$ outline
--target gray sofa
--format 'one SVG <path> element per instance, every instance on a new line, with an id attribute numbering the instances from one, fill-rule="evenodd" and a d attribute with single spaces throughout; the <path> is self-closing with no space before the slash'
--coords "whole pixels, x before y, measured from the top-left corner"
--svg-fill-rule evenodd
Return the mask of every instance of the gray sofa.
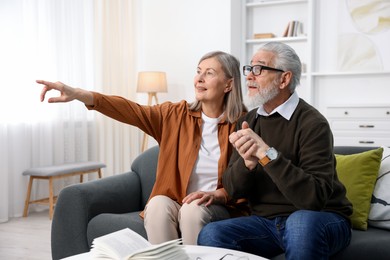
<path id="1" fill-rule="evenodd" d="M 146 234 L 142 220 L 139 216 L 140 211 L 144 208 L 155 180 L 155 174 L 159 149 L 155 146 L 149 149 L 137 157 L 134 161 L 129 172 L 80 184 L 71 185 L 65 188 L 60 192 L 56 206 L 52 223 L 51 240 L 52 258 L 58 259 L 89 251 L 93 238 L 128 227 L 134 230 L 146 238 Z M 377 260 L 390 259 L 390 231 L 369 227 L 367 231 L 353 230 L 351 244 L 346 248 L 330 259 L 373 259 Z M 335 152 L 339 154 L 349 154 L 361 152 L 373 148 L 355 147 L 335 147 Z M 284 255 L 280 255 L 273 259 L 284 259 Z"/>

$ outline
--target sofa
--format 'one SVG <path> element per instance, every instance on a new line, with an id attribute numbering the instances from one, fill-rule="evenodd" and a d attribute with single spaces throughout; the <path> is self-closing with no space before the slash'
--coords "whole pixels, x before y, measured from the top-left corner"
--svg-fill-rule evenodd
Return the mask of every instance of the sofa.
<path id="1" fill-rule="evenodd" d="M 133 162 L 129 172 L 124 173 L 88 182 L 65 187 L 59 194 L 52 222 L 51 241 L 52 259 L 59 259 L 89 251 L 94 238 L 128 227 L 146 238 L 146 232 L 143 225 L 143 221 L 139 216 L 140 211 L 144 208 L 154 183 L 159 149 L 157 145 L 140 154 Z M 390 230 L 380 229 L 369 226 L 366 231 L 352 229 L 352 241 L 349 246 L 335 255 L 330 259 L 373 259 L 377 260 L 384 259 L 390 259 Z M 375 148 L 373 147 L 353 147 L 342 146 L 334 148 L 336 154 L 355 154 Z M 272 259 L 284 259 L 284 255 L 280 255 Z"/>

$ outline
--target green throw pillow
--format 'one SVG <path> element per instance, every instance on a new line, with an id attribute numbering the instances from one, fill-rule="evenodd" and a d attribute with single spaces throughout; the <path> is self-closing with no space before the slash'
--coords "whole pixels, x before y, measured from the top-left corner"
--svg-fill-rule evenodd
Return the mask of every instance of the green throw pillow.
<path id="1" fill-rule="evenodd" d="M 347 193 L 346 194 L 347 197 L 353 205 L 353 213 L 351 216 L 352 227 L 361 230 L 367 230 L 368 221 L 368 217 L 370 209 L 371 199 L 382 158 L 383 148 L 376 149 L 356 154 L 346 155 L 340 155 L 336 154 L 337 165 L 336 167 L 339 179 L 345 185 Z"/>

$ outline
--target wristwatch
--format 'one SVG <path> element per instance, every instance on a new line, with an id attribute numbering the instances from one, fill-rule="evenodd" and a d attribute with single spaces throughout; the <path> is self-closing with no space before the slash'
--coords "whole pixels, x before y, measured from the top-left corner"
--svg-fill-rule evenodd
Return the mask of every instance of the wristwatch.
<path id="1" fill-rule="evenodd" d="M 269 163 L 271 161 L 277 158 L 278 154 L 277 150 L 275 148 L 271 147 L 269 148 L 268 148 L 266 152 L 266 156 L 261 159 L 260 158 L 258 162 L 263 166 L 263 167 Z"/>

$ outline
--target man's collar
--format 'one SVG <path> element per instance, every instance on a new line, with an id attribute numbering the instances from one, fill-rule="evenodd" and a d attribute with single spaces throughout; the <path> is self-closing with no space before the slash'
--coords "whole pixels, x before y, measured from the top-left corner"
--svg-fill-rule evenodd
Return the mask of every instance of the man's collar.
<path id="1" fill-rule="evenodd" d="M 269 113 L 269 114 L 265 111 L 263 105 L 260 106 L 257 111 L 257 114 L 263 116 L 269 116 L 277 112 L 278 113 L 283 117 L 289 121 L 293 113 L 298 105 L 299 101 L 298 93 L 295 90 L 294 92 L 289 98 L 289 99 Z"/>

